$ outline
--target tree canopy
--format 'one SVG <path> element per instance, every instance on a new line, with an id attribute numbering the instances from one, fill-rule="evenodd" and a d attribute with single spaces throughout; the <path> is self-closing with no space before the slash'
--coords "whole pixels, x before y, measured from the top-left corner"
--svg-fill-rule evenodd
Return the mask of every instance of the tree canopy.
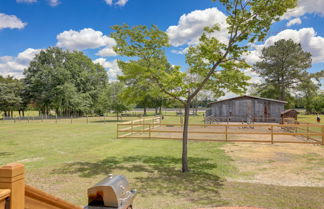
<path id="1" fill-rule="evenodd" d="M 241 93 L 245 91 L 249 78 L 240 70 L 249 67 L 241 57 L 248 52 L 247 43 L 252 43 L 256 41 L 262 41 L 265 37 L 272 23 L 280 18 L 288 9 L 296 6 L 296 0 L 288 0 L 284 1 L 280 0 L 267 1 L 261 0 L 220 0 L 226 10 L 227 15 L 228 33 L 227 42 L 222 42 L 212 35 L 216 31 L 221 29 L 216 23 L 213 27 L 206 27 L 198 45 L 189 47 L 186 57 L 186 61 L 189 66 L 188 71 L 181 71 L 179 67 L 173 66 L 168 62 L 164 53 L 164 48 L 168 46 L 168 38 L 166 34 L 155 26 L 140 26 L 130 27 L 126 25 L 112 27 L 115 31 L 110 35 L 116 40 L 117 44 L 114 49 L 119 55 L 131 58 L 133 60 L 119 63 L 122 69 L 130 69 L 129 72 L 138 72 L 143 78 L 141 79 L 153 85 L 156 85 L 163 93 L 181 102 L 185 108 L 185 115 L 183 135 L 182 168 L 183 173 L 189 171 L 187 160 L 187 149 L 189 114 L 189 108 L 192 102 L 199 92 L 204 89 L 210 90 L 217 96 L 223 95 L 226 90 L 237 93 Z"/>
<path id="2" fill-rule="evenodd" d="M 91 112 L 99 101 L 101 92 L 107 85 L 108 81 L 108 77 L 106 72 L 102 66 L 98 64 L 94 64 L 91 59 L 86 56 L 81 52 L 77 51 L 65 51 L 59 48 L 52 47 L 40 52 L 31 62 L 29 66 L 24 73 L 25 77 L 24 82 L 26 86 L 26 90 L 28 94 L 28 98 L 39 107 L 43 114 L 48 114 L 51 109 L 54 109 L 58 115 L 69 115 L 73 114 L 77 115 L 81 115 L 85 113 Z"/>
<path id="3" fill-rule="evenodd" d="M 310 76 L 306 70 L 311 67 L 312 60 L 310 53 L 304 51 L 299 43 L 295 43 L 292 39 L 288 40 L 283 39 L 273 43 L 275 44 L 268 47 L 262 49 L 261 61 L 256 63 L 254 67 L 255 71 L 264 79 L 262 86 L 266 91 L 265 92 L 270 90 L 271 94 L 268 97 L 283 100 L 287 99 L 289 97 L 291 90 L 296 90 L 301 83 L 310 82 Z"/>

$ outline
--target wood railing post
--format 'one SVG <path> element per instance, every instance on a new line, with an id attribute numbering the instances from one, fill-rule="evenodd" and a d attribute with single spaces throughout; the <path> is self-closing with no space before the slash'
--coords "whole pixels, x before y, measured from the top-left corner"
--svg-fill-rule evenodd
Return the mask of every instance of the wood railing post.
<path id="1" fill-rule="evenodd" d="M 131 121 L 131 134 L 133 134 L 133 127 L 134 129 L 133 125 L 133 121 Z"/>
<path id="2" fill-rule="evenodd" d="M 16 163 L 13 163 L 0 167 L 0 189 L 9 189 L 11 190 L 10 199 L 10 209 L 25 209 L 25 192 L 24 171 L 24 165 Z"/>
<path id="3" fill-rule="evenodd" d="M 307 140 L 309 140 L 309 124 L 307 122 Z"/>
<path id="4" fill-rule="evenodd" d="M 322 125 L 322 145 L 324 145 L 324 125 Z"/>
<path id="5" fill-rule="evenodd" d="M 272 124 L 271 129 L 271 144 L 275 143 L 274 142 L 274 130 L 273 132 L 274 127 Z"/>
<path id="6" fill-rule="evenodd" d="M 117 122 L 117 139 L 119 139 L 119 124 Z"/>
<path id="7" fill-rule="evenodd" d="M 225 125 L 225 136 L 227 142 L 228 140 L 228 127 L 229 126 Z"/>
<path id="8" fill-rule="evenodd" d="M 149 137 L 151 140 L 151 124 L 149 122 Z"/>

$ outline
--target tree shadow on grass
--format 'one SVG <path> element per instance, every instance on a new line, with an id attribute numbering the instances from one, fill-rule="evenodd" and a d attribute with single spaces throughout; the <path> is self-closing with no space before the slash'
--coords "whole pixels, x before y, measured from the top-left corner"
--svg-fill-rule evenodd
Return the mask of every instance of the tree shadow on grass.
<path id="1" fill-rule="evenodd" d="M 95 162 L 79 162 L 69 163 L 58 169 L 53 170 L 53 173 L 58 174 L 77 174 L 82 177 L 90 178 L 99 175 L 107 175 L 116 171 L 125 171 L 133 173 L 129 175 L 133 177 L 131 186 L 137 188 L 141 196 L 148 198 L 152 196 L 160 196 L 166 194 L 179 197 L 184 198 L 188 201 L 198 202 L 203 205 L 213 203 L 213 206 L 222 205 L 226 204 L 226 202 L 220 198 L 219 190 L 223 185 L 222 181 L 219 176 L 207 172 L 218 167 L 216 165 L 207 161 L 210 160 L 205 158 L 191 157 L 188 159 L 192 172 L 186 173 L 181 173 L 179 167 L 181 160 L 180 158 L 170 157 L 156 157 L 140 155 L 135 156 L 118 158 L 116 157 L 111 157 Z"/>
<path id="2" fill-rule="evenodd" d="M 0 152 L 0 157 L 3 157 L 13 155 L 13 153 L 11 152 Z"/>

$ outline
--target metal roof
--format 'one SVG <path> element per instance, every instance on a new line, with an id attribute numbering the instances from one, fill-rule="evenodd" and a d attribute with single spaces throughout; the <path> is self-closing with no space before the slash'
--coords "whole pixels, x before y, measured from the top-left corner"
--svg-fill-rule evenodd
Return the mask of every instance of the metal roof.
<path id="1" fill-rule="evenodd" d="M 292 111 L 297 112 L 297 114 L 299 114 L 297 110 L 293 109 L 288 109 L 282 112 L 281 113 L 281 114 L 285 114 Z"/>
<path id="2" fill-rule="evenodd" d="M 289 103 L 285 101 L 272 99 L 259 97 L 254 96 L 242 95 L 244 96 L 240 96 L 226 99 L 222 100 L 209 103 L 209 104 L 213 104 L 222 102 L 226 101 L 239 99 L 244 98 L 248 98 L 257 99 L 270 101 L 280 103 L 286 104 Z"/>

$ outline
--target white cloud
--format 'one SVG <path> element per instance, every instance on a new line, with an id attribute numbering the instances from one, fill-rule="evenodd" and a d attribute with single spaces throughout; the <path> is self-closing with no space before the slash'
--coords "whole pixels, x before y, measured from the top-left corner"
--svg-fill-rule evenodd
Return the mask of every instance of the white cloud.
<path id="1" fill-rule="evenodd" d="M 105 0 L 105 1 L 108 5 L 112 5 L 113 4 L 113 0 Z"/>
<path id="2" fill-rule="evenodd" d="M 114 5 L 116 5 L 122 7 L 126 5 L 128 1 L 129 0 L 116 0 L 118 1 L 112 0 L 105 0 L 106 3 L 111 6 Z"/>
<path id="3" fill-rule="evenodd" d="M 302 28 L 304 29 L 297 30 L 287 29 L 281 32 L 274 36 L 269 37 L 265 42 L 263 45 L 255 45 L 254 48 L 255 50 L 250 53 L 252 54 L 246 55 L 247 62 L 250 64 L 254 64 L 260 58 L 257 58 L 261 55 L 261 51 L 263 47 L 267 47 L 272 45 L 276 42 L 282 39 L 287 39 L 285 40 L 291 39 L 295 42 L 300 43 L 304 51 L 311 52 L 312 56 L 313 63 L 319 63 L 324 62 L 324 48 L 322 47 L 324 44 L 324 37 L 318 36 L 313 28 Z"/>
<path id="4" fill-rule="evenodd" d="M 5 28 L 16 29 L 20 29 L 24 28 L 27 24 L 28 23 L 23 22 L 18 18 L 14 15 L 9 15 L 2 13 L 0 13 L 0 30 Z"/>
<path id="5" fill-rule="evenodd" d="M 116 5 L 121 6 L 127 5 L 125 4 L 129 1 L 127 0 L 118 0 L 116 3 Z"/>
<path id="6" fill-rule="evenodd" d="M 60 4 L 61 2 L 58 0 L 49 0 L 49 2 L 50 6 L 54 7 Z"/>
<path id="7" fill-rule="evenodd" d="M 203 10 L 196 10 L 188 14 L 185 14 L 181 16 L 177 26 L 171 26 L 166 30 L 170 40 L 170 43 L 174 46 L 179 46 L 187 44 L 194 45 L 198 43 L 203 31 L 206 26 L 212 26 L 218 23 L 220 27 L 220 31 L 215 32 L 214 36 L 218 38 L 218 40 L 223 41 L 227 41 L 228 33 L 226 19 L 226 15 L 220 11 L 216 8 L 210 8 Z"/>
<path id="8" fill-rule="evenodd" d="M 41 49 L 35 49 L 29 48 L 24 51 L 20 53 L 15 57 L 13 56 L 4 56 L 0 57 L 0 75 L 5 76 L 13 76 L 16 78 L 22 78 L 23 76 L 23 72 L 28 66 L 30 62 L 35 56 L 35 55 L 41 51 Z"/>
<path id="9" fill-rule="evenodd" d="M 102 49 L 97 53 L 95 54 L 98 56 L 108 57 L 117 56 L 117 53 L 112 49 L 114 48 L 107 47 Z"/>
<path id="10" fill-rule="evenodd" d="M 118 79 L 118 75 L 121 75 L 122 73 L 121 69 L 119 68 L 117 59 L 116 59 L 111 62 L 110 62 L 103 58 L 99 58 L 93 61 L 93 62 L 101 65 L 107 70 L 108 78 L 109 76 L 109 81 L 117 81 Z"/>
<path id="11" fill-rule="evenodd" d="M 65 31 L 56 36 L 58 41 L 56 45 L 59 47 L 63 47 L 63 48 L 75 50 L 94 49 L 105 46 L 106 47 L 112 48 L 116 43 L 114 39 L 104 35 L 101 31 L 96 31 L 90 28 L 86 28 L 80 31 L 68 30 L 70 31 Z"/>
<path id="12" fill-rule="evenodd" d="M 17 3 L 33 3 L 37 2 L 37 0 L 16 0 Z"/>
<path id="13" fill-rule="evenodd" d="M 187 54 L 187 53 L 189 49 L 189 47 L 182 49 L 174 49 L 170 51 L 175 54 L 179 54 L 182 55 Z"/>
<path id="14" fill-rule="evenodd" d="M 304 15 L 308 13 L 309 14 L 314 13 L 312 14 L 317 14 L 323 16 L 324 14 L 324 1 L 322 0 L 300 0 L 298 1 L 298 5 L 296 8 L 288 10 L 288 11 L 283 17 L 283 19 L 289 19 L 293 17 L 299 17 Z"/>
<path id="15" fill-rule="evenodd" d="M 300 24 L 302 23 L 302 20 L 299 18 L 293 18 L 295 19 L 291 19 L 287 24 L 288 28 L 289 27 L 293 25 Z"/>

